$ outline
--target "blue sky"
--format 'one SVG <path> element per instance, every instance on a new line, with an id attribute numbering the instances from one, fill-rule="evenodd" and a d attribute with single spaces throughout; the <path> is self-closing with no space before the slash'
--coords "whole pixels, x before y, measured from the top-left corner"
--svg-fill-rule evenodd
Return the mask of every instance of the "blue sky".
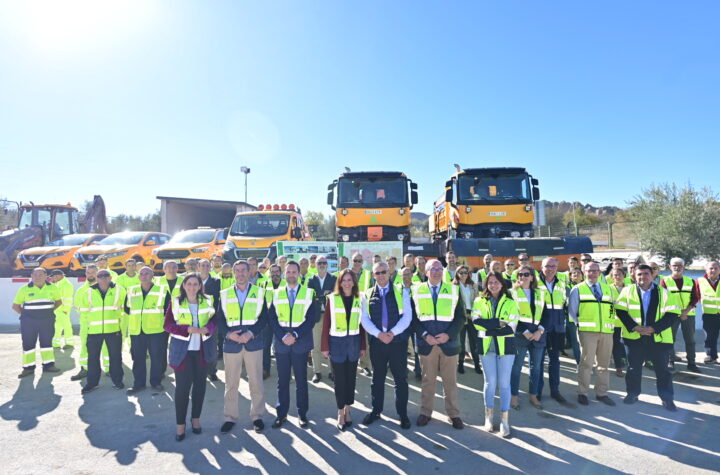
<path id="1" fill-rule="evenodd" d="M 159 208 L 158 195 L 243 201 L 242 165 L 250 167 L 248 202 L 293 202 L 308 210 L 331 212 L 325 203 L 326 186 L 347 166 L 355 170 L 403 170 L 419 185 L 420 203 L 415 210 L 428 212 L 457 162 L 465 167 L 524 166 L 540 180 L 542 198 L 621 206 L 650 183 L 671 182 L 716 187 L 720 146 L 720 30 L 717 25 L 719 2 L 621 1 L 592 2 L 448 1 L 359 1 L 188 2 L 58 0 L 50 2 L 0 2 L 0 160 L 4 177 L 0 196 L 15 200 L 79 202 L 101 193 L 110 214 L 145 214 Z"/>

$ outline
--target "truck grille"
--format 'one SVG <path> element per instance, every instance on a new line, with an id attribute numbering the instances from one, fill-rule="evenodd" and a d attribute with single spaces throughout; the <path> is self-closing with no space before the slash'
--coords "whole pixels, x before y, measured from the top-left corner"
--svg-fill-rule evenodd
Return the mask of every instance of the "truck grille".
<path id="1" fill-rule="evenodd" d="M 97 260 L 98 254 L 78 254 L 78 261 L 82 264 L 93 263 Z"/>
<path id="2" fill-rule="evenodd" d="M 168 259 L 180 259 L 188 257 L 191 253 L 187 250 L 163 250 L 158 252 L 157 256 L 161 259 L 165 260 Z"/>
<path id="3" fill-rule="evenodd" d="M 32 255 L 23 255 L 25 254 L 21 255 L 21 259 L 23 263 L 31 263 L 39 261 L 39 260 L 44 256 L 40 254 Z"/>
<path id="4" fill-rule="evenodd" d="M 235 258 L 238 259 L 246 259 L 250 257 L 261 259 L 267 256 L 270 248 L 251 248 L 253 249 L 245 248 L 237 248 L 234 250 Z"/>

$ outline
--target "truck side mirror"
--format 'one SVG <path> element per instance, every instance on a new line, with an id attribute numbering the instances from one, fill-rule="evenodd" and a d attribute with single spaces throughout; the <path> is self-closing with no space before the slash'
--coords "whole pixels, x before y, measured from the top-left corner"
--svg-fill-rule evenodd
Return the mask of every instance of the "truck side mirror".
<path id="1" fill-rule="evenodd" d="M 537 179 L 535 178 L 531 178 L 531 183 L 533 186 L 537 186 L 539 183 Z"/>
<path id="2" fill-rule="evenodd" d="M 293 228 L 291 236 L 295 239 L 301 239 L 302 237 L 302 232 L 301 228 L 297 227 L 296 227 L 294 228 Z"/>
<path id="3" fill-rule="evenodd" d="M 540 198 L 540 193 L 538 188 L 537 187 L 533 187 L 532 192 L 534 201 L 538 201 Z"/>
<path id="4" fill-rule="evenodd" d="M 418 194 L 416 190 L 411 190 L 411 204 L 414 205 L 418 203 Z"/>

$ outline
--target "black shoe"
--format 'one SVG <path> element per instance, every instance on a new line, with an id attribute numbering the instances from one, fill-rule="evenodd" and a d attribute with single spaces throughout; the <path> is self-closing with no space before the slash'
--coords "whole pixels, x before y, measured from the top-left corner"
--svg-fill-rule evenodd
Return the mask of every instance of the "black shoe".
<path id="1" fill-rule="evenodd" d="M 463 365 L 462 363 L 458 365 L 457 371 L 459 374 L 463 374 L 465 373 L 464 364 Z"/>
<path id="2" fill-rule="evenodd" d="M 261 419 L 257 419 L 253 421 L 253 426 L 254 430 L 256 433 L 260 433 L 264 428 L 264 423 Z"/>
<path id="3" fill-rule="evenodd" d="M 162 391 L 164 390 L 164 386 L 163 388 L 162 384 L 157 384 L 159 385 L 152 385 L 151 388 L 155 391 Z"/>
<path id="4" fill-rule="evenodd" d="M 629 394 L 623 399 L 623 403 L 629 405 L 634 404 L 638 401 L 638 397 L 634 395 Z"/>
<path id="5" fill-rule="evenodd" d="M 701 372 L 695 363 L 688 363 L 687 368 L 688 371 L 696 373 L 701 373 Z"/>
<path id="6" fill-rule="evenodd" d="M 34 375 L 35 370 L 33 369 L 23 369 L 21 373 L 18 376 L 18 378 L 22 378 L 30 375 Z"/>
<path id="7" fill-rule="evenodd" d="M 126 391 L 127 395 L 133 395 L 137 393 L 138 393 L 146 388 L 145 386 L 133 386 Z"/>
<path id="8" fill-rule="evenodd" d="M 372 376 L 372 371 L 368 368 L 363 368 L 362 371 L 365 376 L 370 377 Z"/>
<path id="9" fill-rule="evenodd" d="M 175 440 L 179 442 L 184 440 L 186 434 L 184 433 L 180 434 L 176 434 L 175 436 Z"/>
<path id="10" fill-rule="evenodd" d="M 411 427 L 411 423 L 408 417 L 406 416 L 404 416 L 400 418 L 400 427 L 403 429 L 408 429 Z"/>
<path id="11" fill-rule="evenodd" d="M 483 374 L 483 371 L 479 363 L 475 363 L 474 368 L 474 369 L 477 374 Z"/>
<path id="12" fill-rule="evenodd" d="M 609 406 L 615 406 L 616 404 L 609 396 L 605 395 L 603 396 L 596 396 L 596 400 L 601 402 Z"/>
<path id="13" fill-rule="evenodd" d="M 83 379 L 87 376 L 87 370 L 83 368 L 81 368 L 79 372 L 71 377 L 71 381 L 77 381 Z"/>
<path id="14" fill-rule="evenodd" d="M 91 392 L 97 389 L 98 386 L 87 386 L 87 385 L 83 387 L 81 391 L 81 394 L 86 394 Z"/>
<path id="15" fill-rule="evenodd" d="M 53 365 L 46 367 L 43 368 L 43 372 L 54 373 L 56 373 L 62 371 L 58 368 L 53 364 Z"/>
<path id="16" fill-rule="evenodd" d="M 208 380 L 212 382 L 215 382 L 219 381 L 219 376 L 218 378 L 217 374 L 209 374 L 208 376 Z"/>
<path id="17" fill-rule="evenodd" d="M 192 428 L 192 433 L 197 434 L 201 434 L 202 432 L 202 428 L 200 427 L 197 428 L 193 427 Z"/>
<path id="18" fill-rule="evenodd" d="M 558 392 L 554 392 L 556 393 L 551 393 L 551 398 L 558 402 L 558 403 L 563 404 L 567 403 L 567 400 Z"/>
<path id="19" fill-rule="evenodd" d="M 582 395 L 578 395 L 578 403 L 585 406 L 589 405 L 589 400 L 587 396 L 580 394 Z"/>
<path id="20" fill-rule="evenodd" d="M 322 378 L 320 373 L 316 373 L 313 375 L 312 382 L 314 383 L 318 383 Z"/>
<path id="21" fill-rule="evenodd" d="M 309 425 L 309 422 L 306 416 L 305 415 L 301 415 L 299 417 L 300 422 L 298 427 L 305 428 Z"/>
<path id="22" fill-rule="evenodd" d="M 381 418 L 380 414 L 372 411 L 366 415 L 363 419 L 363 424 L 365 425 L 369 425 L 373 423 L 375 421 Z"/>
<path id="23" fill-rule="evenodd" d="M 542 395 L 541 394 L 537 394 L 539 395 L 536 395 L 536 399 L 539 401 L 543 400 L 542 399 Z"/>
<path id="24" fill-rule="evenodd" d="M 232 429 L 234 427 L 235 423 L 230 421 L 225 421 L 221 427 L 220 432 L 224 434 L 229 433 Z"/>
<path id="25" fill-rule="evenodd" d="M 677 412 L 677 408 L 673 401 L 671 400 L 664 400 L 662 403 L 663 407 L 667 410 L 671 412 Z"/>
<path id="26" fill-rule="evenodd" d="M 682 360 L 682 358 L 676 354 L 675 354 L 671 357 L 671 361 L 676 362 L 681 362 Z"/>
<path id="27" fill-rule="evenodd" d="M 120 390 L 124 388 L 125 387 L 123 383 L 121 381 L 121 383 L 113 385 L 113 389 Z"/>
<path id="28" fill-rule="evenodd" d="M 280 428 L 287 420 L 287 418 L 285 417 L 277 417 L 272 424 L 272 428 L 277 429 L 275 428 Z"/>

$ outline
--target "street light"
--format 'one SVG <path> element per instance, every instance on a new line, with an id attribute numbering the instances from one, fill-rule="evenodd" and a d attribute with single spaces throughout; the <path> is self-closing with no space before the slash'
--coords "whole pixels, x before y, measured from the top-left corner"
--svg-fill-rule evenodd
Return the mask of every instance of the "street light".
<path id="1" fill-rule="evenodd" d="M 242 166 L 241 168 L 241 172 L 245 174 L 245 199 L 245 203 L 247 203 L 247 176 L 250 172 L 251 171 L 249 167 Z"/>

